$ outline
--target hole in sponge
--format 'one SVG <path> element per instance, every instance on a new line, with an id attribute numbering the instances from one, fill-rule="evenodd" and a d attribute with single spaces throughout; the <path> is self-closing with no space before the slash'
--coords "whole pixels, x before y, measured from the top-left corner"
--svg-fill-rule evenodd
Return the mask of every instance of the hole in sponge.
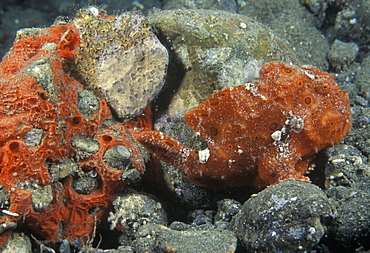
<path id="1" fill-rule="evenodd" d="M 209 130 L 211 134 L 211 135 L 216 136 L 218 135 L 218 129 L 215 127 L 210 127 Z"/>
<path id="2" fill-rule="evenodd" d="M 108 142 L 110 142 L 112 139 L 112 137 L 108 135 L 103 135 L 102 137 L 103 141 Z"/>
<path id="3" fill-rule="evenodd" d="M 77 125 L 81 123 L 82 119 L 80 116 L 76 116 L 72 118 L 72 123 L 73 125 Z"/>
<path id="4" fill-rule="evenodd" d="M 14 152 L 18 151 L 19 147 L 19 143 L 17 142 L 11 142 L 9 145 L 9 147 L 10 151 Z"/>
<path id="5" fill-rule="evenodd" d="M 48 100 L 49 96 L 47 93 L 41 92 L 43 93 L 39 93 L 40 98 L 43 100 Z"/>

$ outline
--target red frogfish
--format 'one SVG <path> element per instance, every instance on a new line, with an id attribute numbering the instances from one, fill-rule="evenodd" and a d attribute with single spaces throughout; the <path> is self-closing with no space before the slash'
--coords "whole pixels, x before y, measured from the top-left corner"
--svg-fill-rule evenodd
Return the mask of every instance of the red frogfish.
<path id="1" fill-rule="evenodd" d="M 156 131 L 144 131 L 137 136 L 137 140 L 156 157 L 178 168 L 186 173 L 191 182 L 200 186 L 213 187 L 225 187 L 248 186 L 260 188 L 284 180 L 310 181 L 305 175 L 313 166 L 313 159 L 319 151 L 337 144 L 349 131 L 351 127 L 351 114 L 348 93 L 340 88 L 331 75 L 311 66 L 300 67 L 280 62 L 271 62 L 264 65 L 260 71 L 260 76 L 255 82 L 225 89 L 213 95 L 204 102 L 194 109 L 189 111 L 184 117 L 185 122 L 208 144 L 208 148 L 204 150 L 194 150 L 184 146 L 177 141 L 163 133 Z"/>

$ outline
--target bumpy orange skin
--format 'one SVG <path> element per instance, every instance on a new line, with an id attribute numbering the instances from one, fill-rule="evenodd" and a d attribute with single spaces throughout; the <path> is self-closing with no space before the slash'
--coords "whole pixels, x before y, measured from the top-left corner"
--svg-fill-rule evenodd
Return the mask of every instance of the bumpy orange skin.
<path id="1" fill-rule="evenodd" d="M 109 126 L 104 126 L 104 121 L 112 116 L 105 100 L 99 99 L 99 108 L 89 116 L 83 115 L 77 107 L 78 92 L 83 90 L 83 86 L 64 72 L 62 64 L 65 58 L 72 58 L 79 43 L 79 34 L 73 24 L 61 24 L 17 37 L 11 50 L 4 58 L 0 66 L 0 182 L 10 192 L 10 204 L 6 213 L 0 214 L 0 224 L 16 223 L 27 226 L 38 239 L 56 241 L 63 238 L 72 241 L 80 239 L 84 242 L 93 238 L 94 227 L 99 224 L 101 217 L 106 214 L 113 200 L 126 184 L 121 178 L 123 171 L 109 166 L 103 160 L 104 152 L 117 145 L 123 145 L 131 151 L 133 167 L 141 174 L 145 167 L 142 154 L 135 143 L 133 136 L 139 129 L 150 130 L 152 126 L 150 113 L 129 123 L 116 123 Z M 73 176 L 69 176 L 53 182 L 47 166 L 63 158 L 68 158 L 75 161 L 85 171 L 96 170 L 99 184 L 96 190 L 90 194 L 78 194 L 72 186 Z M 48 61 L 52 71 L 54 88 L 52 94 L 29 73 L 29 67 L 40 59 Z M 39 186 L 52 185 L 53 201 L 43 210 L 35 210 L 31 201 L 32 192 L 24 186 L 35 184 Z M 98 142 L 100 146 L 99 151 L 93 155 L 80 160 L 76 159 L 76 151 L 71 144 L 74 135 L 83 135 Z M 42 141 L 37 145 L 30 146 L 25 143 L 25 136 L 32 129 L 41 129 L 43 133 Z M 0 235 L 0 247 L 4 244 L 13 231 L 9 230 Z"/>
<path id="2" fill-rule="evenodd" d="M 195 151 L 184 146 L 165 134 L 154 131 L 141 132 L 137 137 L 138 141 L 158 158 L 184 171 L 192 182 L 200 186 L 217 187 L 232 187 L 246 185 L 261 188 L 269 184 L 273 184 L 281 180 L 291 180 L 310 181 L 304 175 L 312 164 L 312 160 L 318 151 L 336 144 L 348 133 L 351 127 L 351 117 L 348 93 L 344 91 L 336 84 L 332 75 L 323 72 L 313 67 L 299 67 L 278 62 L 271 62 L 264 65 L 260 71 L 260 78 L 253 83 L 225 89 L 213 95 L 202 104 L 187 113 L 184 117 L 185 122 L 207 142 L 209 151 Z"/>

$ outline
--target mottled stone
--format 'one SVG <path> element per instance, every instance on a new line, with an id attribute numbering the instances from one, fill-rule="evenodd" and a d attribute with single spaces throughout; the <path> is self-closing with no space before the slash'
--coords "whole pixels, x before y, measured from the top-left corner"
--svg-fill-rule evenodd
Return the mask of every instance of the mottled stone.
<path id="1" fill-rule="evenodd" d="M 47 57 L 45 57 L 31 63 L 26 70 L 27 74 L 34 77 L 38 83 L 44 90 L 48 92 L 48 97 L 53 101 L 57 101 L 57 94 L 56 87 L 54 81 L 54 76 L 50 64 L 50 59 Z M 18 36 L 22 36 L 25 33 L 37 33 L 41 28 L 29 28 L 18 31 Z M 49 43 L 46 49 L 51 50 L 55 49 L 56 45 L 52 43 Z"/>
<path id="2" fill-rule="evenodd" d="M 33 146 L 31 147 L 39 146 L 41 143 L 43 136 L 44 132 L 42 129 L 34 128 L 33 128 L 24 135 L 25 144 L 28 146 Z"/>
<path id="3" fill-rule="evenodd" d="M 326 177 L 325 186 L 328 189 L 339 186 L 343 186 L 348 187 L 354 190 L 361 190 L 370 191 L 368 187 L 370 180 L 370 169 L 368 163 L 368 159 L 361 152 L 361 151 L 350 145 L 343 144 L 339 144 L 324 151 L 328 159 L 325 165 L 325 173 Z"/>
<path id="4" fill-rule="evenodd" d="M 325 167 L 327 194 L 331 200 L 335 203 L 337 211 L 336 218 L 331 229 L 331 236 L 347 251 L 358 248 L 362 246 L 367 247 L 370 236 L 370 191 L 369 187 L 370 177 L 370 168 L 367 157 L 365 157 L 361 151 L 352 146 L 343 144 L 337 145 L 325 151 L 328 160 Z"/>
<path id="5" fill-rule="evenodd" d="M 328 199 L 323 191 L 315 185 L 297 181 L 284 181 L 267 188 L 245 202 L 238 214 L 233 218 L 231 226 L 244 246 L 251 252 L 287 252 L 310 251 L 320 240 L 326 234 L 326 226 L 330 225 L 334 218 L 335 211 L 334 207 Z"/>
<path id="6" fill-rule="evenodd" d="M 103 161 L 107 163 L 109 166 L 122 170 L 124 170 L 130 167 L 132 163 L 131 162 L 131 154 L 130 150 L 125 147 L 121 145 L 119 145 L 111 148 L 107 150 L 103 157 Z"/>
<path id="7" fill-rule="evenodd" d="M 126 194 L 124 193 L 116 198 L 113 202 L 114 210 L 109 215 L 108 220 L 111 224 L 111 229 L 117 228 L 123 231 L 130 238 L 134 238 L 137 231 L 142 225 L 149 223 L 155 223 L 165 225 L 167 224 L 167 216 L 160 202 L 159 202 L 152 197 L 146 194 L 142 194 L 134 191 L 129 193 L 128 194 L 126 190 Z"/>
<path id="8" fill-rule="evenodd" d="M 370 103 L 370 57 L 366 57 L 362 62 L 358 71 L 356 75 L 356 81 L 358 84 L 360 91 L 360 95 L 367 99 Z"/>
<path id="9" fill-rule="evenodd" d="M 52 181 L 54 181 L 54 182 L 67 177 L 81 170 L 78 164 L 70 158 L 65 157 L 53 163 L 48 164 L 49 173 L 50 173 Z"/>
<path id="10" fill-rule="evenodd" d="M 52 189 L 51 185 L 42 186 L 40 185 L 34 184 L 32 188 L 31 186 L 29 189 L 32 193 L 31 197 L 33 208 L 37 211 L 42 211 L 46 209 L 50 204 L 53 199 Z"/>
<path id="11" fill-rule="evenodd" d="M 83 135 L 77 135 L 72 137 L 72 145 L 75 149 L 77 153 L 77 157 L 79 161 L 83 159 L 91 156 L 95 154 L 100 148 L 100 146 L 98 142 L 93 139 Z"/>
<path id="12" fill-rule="evenodd" d="M 241 207 L 242 206 L 240 202 L 232 199 L 224 199 L 217 202 L 217 206 L 218 206 L 216 215 L 215 216 L 215 222 L 221 221 L 226 222 L 230 222 L 232 217 L 237 214 Z"/>
<path id="13" fill-rule="evenodd" d="M 339 39 L 343 41 L 348 41 L 357 43 L 360 46 L 369 44 L 370 38 L 369 34 L 370 22 L 370 4 L 368 0 L 352 0 L 350 5 L 347 1 L 343 1 L 340 7 L 340 11 L 336 15 L 334 28 L 335 36 Z"/>
<path id="14" fill-rule="evenodd" d="M 328 58 L 331 66 L 336 72 L 340 72 L 345 69 L 346 69 L 349 64 L 353 63 L 354 60 L 358 53 L 359 49 L 357 45 L 353 42 L 349 43 L 343 42 L 339 40 L 335 40 L 333 44 L 332 43 L 331 48 L 328 54 Z"/>
<path id="15" fill-rule="evenodd" d="M 207 1 L 201 0 L 203 1 L 195 0 L 166 0 L 165 3 L 164 8 L 167 9 L 177 9 L 181 8 L 190 9 L 206 9 L 223 10 L 235 13 L 237 12 L 237 4 L 236 0 L 205 0 Z"/>
<path id="16" fill-rule="evenodd" d="M 342 186 L 332 187 L 328 192 L 328 196 L 333 200 L 335 200 L 337 211 L 337 216 L 331 229 L 332 237 L 342 246 L 349 251 L 352 249 L 360 248 L 362 246 L 368 247 L 370 235 L 370 194 L 369 190 L 364 190 L 349 188 Z M 368 166 L 366 170 L 370 170 Z"/>
<path id="17" fill-rule="evenodd" d="M 319 25 L 322 21 L 319 14 L 319 16 L 315 16 L 300 3 L 301 2 L 309 3 L 312 0 L 303 0 L 299 1 L 295 0 L 282 0 L 278 1 L 262 0 L 257 1 L 250 1 L 239 9 L 239 13 L 244 15 L 256 17 L 259 21 L 268 26 L 281 38 L 286 39 L 289 43 L 289 50 L 295 53 L 301 64 L 314 66 L 324 70 L 328 70 L 328 63 L 326 57 L 327 53 L 329 50 L 329 44 L 327 40 L 314 25 Z M 324 5 L 318 8 L 325 8 Z"/>
<path id="18" fill-rule="evenodd" d="M 148 21 L 163 34 L 175 57 L 173 66 L 176 72 L 175 77 L 169 81 L 169 90 L 162 96 L 166 96 L 176 90 L 169 107 L 169 114 L 173 117 L 181 117 L 191 108 L 196 106 L 214 93 L 227 87 L 244 84 L 252 81 L 258 76 L 258 72 L 263 63 L 274 60 L 280 60 L 286 62 L 298 62 L 284 42 L 272 33 L 270 29 L 256 21 L 245 16 L 222 11 L 206 10 L 180 9 L 182 10 L 155 10 L 148 14 Z"/>
<path id="19" fill-rule="evenodd" d="M 2 253 L 29 253 L 33 252 L 30 238 L 26 235 L 22 233 L 13 233 L 11 237 L 2 251 Z"/>
<path id="20" fill-rule="evenodd" d="M 6 211 L 9 207 L 10 203 L 10 196 L 9 192 L 6 187 L 4 187 L 1 183 L 0 186 L 0 209 L 5 209 Z"/>
<path id="21" fill-rule="evenodd" d="M 205 252 L 221 253 L 230 252 L 235 252 L 237 243 L 237 239 L 232 231 L 226 230 L 214 230 L 216 229 L 193 231 L 180 231 L 174 230 L 159 224 L 147 224 L 139 228 L 136 239 L 133 243 L 136 252 L 177 252 L 182 253 Z"/>
<path id="22" fill-rule="evenodd" d="M 77 193 L 86 195 L 89 194 L 93 193 L 98 187 L 98 183 L 99 177 L 98 173 L 94 170 L 91 170 L 86 172 L 80 171 L 79 172 L 73 182 L 72 185 L 73 188 Z"/>
<path id="23" fill-rule="evenodd" d="M 131 118 L 140 114 L 143 110 L 160 91 L 164 83 L 168 62 L 168 52 L 151 30 L 145 18 L 137 12 L 127 12 L 117 16 L 101 16 L 98 9 L 94 7 L 80 10 L 74 21 L 81 34 L 81 41 L 78 51 L 75 56 L 75 61 L 78 72 L 87 86 L 95 91 L 100 97 L 104 98 L 119 118 Z"/>
<path id="24" fill-rule="evenodd" d="M 77 106 L 80 111 L 83 115 L 90 116 L 96 111 L 100 109 L 99 105 L 99 101 L 97 97 L 94 95 L 92 91 L 86 90 L 81 90 L 78 94 Z"/>

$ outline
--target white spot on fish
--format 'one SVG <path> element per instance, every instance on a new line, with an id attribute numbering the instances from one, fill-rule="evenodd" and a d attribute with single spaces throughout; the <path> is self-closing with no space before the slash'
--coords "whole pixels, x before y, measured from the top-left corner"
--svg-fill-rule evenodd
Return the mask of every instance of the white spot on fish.
<path id="1" fill-rule="evenodd" d="M 207 149 L 199 151 L 198 156 L 199 154 L 199 162 L 203 164 L 207 162 L 210 156 L 210 152 L 208 148 Z"/>

